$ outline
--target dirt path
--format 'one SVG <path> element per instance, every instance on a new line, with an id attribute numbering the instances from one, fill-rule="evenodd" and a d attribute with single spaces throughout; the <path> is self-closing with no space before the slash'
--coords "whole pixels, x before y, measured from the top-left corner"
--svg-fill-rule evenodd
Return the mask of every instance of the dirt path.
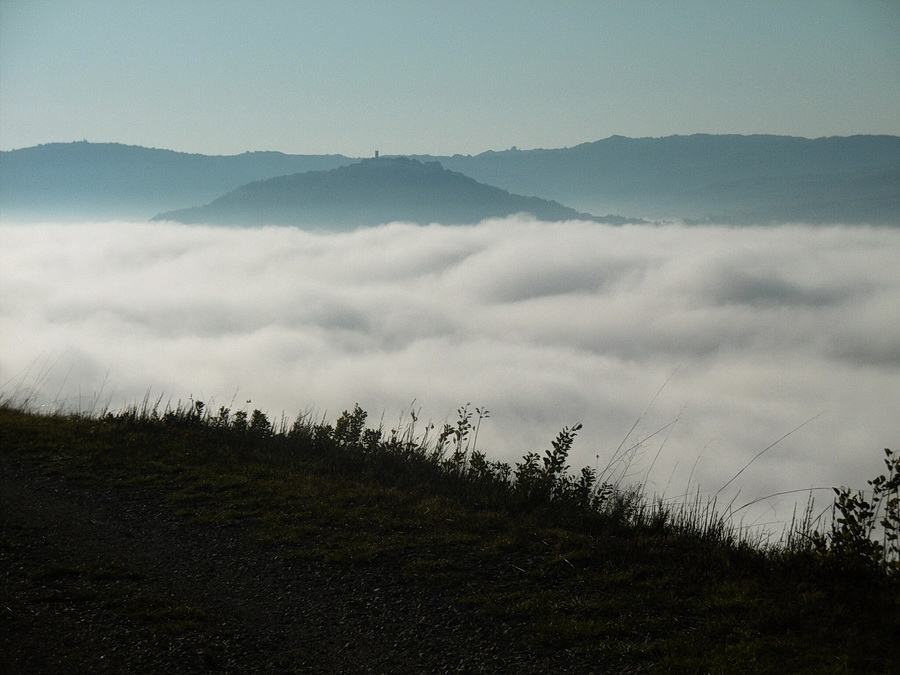
<path id="1" fill-rule="evenodd" d="M 576 673 L 604 672 L 574 655 L 535 647 L 525 626 L 489 618 L 453 602 L 452 593 L 413 580 L 391 565 L 353 566 L 328 563 L 309 556 L 284 561 L 278 549 L 252 544 L 239 526 L 197 525 L 175 515 L 174 510 L 153 490 L 100 485 L 80 485 L 57 475 L 49 475 L 27 461 L 0 451 L 0 671 L 11 673 L 185 673 L 189 672 L 430 673 Z"/>

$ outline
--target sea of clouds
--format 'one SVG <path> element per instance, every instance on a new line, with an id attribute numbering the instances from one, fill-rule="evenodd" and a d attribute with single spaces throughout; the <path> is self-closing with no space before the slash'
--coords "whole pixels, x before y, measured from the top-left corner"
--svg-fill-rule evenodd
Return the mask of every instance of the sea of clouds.
<path id="1" fill-rule="evenodd" d="M 743 470 L 718 498 L 734 508 L 773 493 L 838 485 L 861 488 L 882 469 L 882 448 L 900 448 L 900 229 L 832 226 L 727 227 L 670 225 L 613 227 L 584 222 L 547 223 L 516 217 L 460 227 L 393 224 L 336 235 L 289 228 L 220 228 L 163 223 L 3 224 L 0 229 L 0 392 L 48 409 L 122 407 L 150 398 L 262 409 L 273 419 L 308 412 L 331 421 L 357 403 L 370 413 L 370 425 L 396 426 L 411 408 L 423 424 L 455 422 L 458 408 L 468 403 L 491 411 L 478 435 L 478 448 L 493 458 L 515 463 L 527 451 L 544 452 L 561 427 L 583 423 L 571 457 L 571 467 L 605 467 L 618 449 L 635 447 L 627 481 L 647 482 L 647 490 L 675 498 L 690 486 L 711 496 Z M 806 493 L 774 496 L 740 512 L 748 525 L 783 522 Z M 818 492 L 826 507 L 831 493 Z"/>

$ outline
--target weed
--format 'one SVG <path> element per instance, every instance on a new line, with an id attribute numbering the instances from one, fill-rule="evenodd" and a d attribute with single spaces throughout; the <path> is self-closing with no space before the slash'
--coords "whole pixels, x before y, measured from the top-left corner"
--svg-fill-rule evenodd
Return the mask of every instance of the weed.
<path id="1" fill-rule="evenodd" d="M 337 421 L 334 428 L 333 433 L 335 441 L 340 445 L 345 447 L 358 445 L 361 441 L 362 435 L 365 429 L 365 422 L 367 418 L 367 413 L 356 404 L 352 413 L 345 411 Z"/>
<path id="2" fill-rule="evenodd" d="M 873 488 L 871 497 L 867 497 L 863 491 L 854 492 L 845 487 L 834 488 L 835 497 L 831 528 L 827 534 L 817 533 L 812 537 L 813 545 L 818 554 L 830 562 L 849 567 L 879 567 L 892 575 L 900 574 L 900 459 L 889 449 L 884 449 L 887 472 L 869 481 L 869 485 Z M 875 538 L 878 526 L 882 529 L 881 541 Z"/>

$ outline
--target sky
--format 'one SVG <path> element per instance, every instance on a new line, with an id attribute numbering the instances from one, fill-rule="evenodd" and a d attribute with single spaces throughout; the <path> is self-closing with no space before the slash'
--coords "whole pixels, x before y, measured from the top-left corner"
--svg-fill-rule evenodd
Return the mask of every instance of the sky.
<path id="1" fill-rule="evenodd" d="M 700 133 L 768 133 L 810 137 L 858 134 L 900 134 L 900 4 L 894 0 L 699 1 L 639 0 L 632 2 L 514 0 L 266 1 L 1 0 L 0 5 L 0 150 L 79 140 L 122 143 L 209 154 L 235 154 L 254 149 L 306 154 L 474 154 L 487 150 L 567 147 L 616 135 L 636 137 Z"/>
<path id="2" fill-rule="evenodd" d="M 456 410 L 467 403 L 491 411 L 478 436 L 478 448 L 494 459 L 515 463 L 527 452 L 544 453 L 562 427 L 583 423 L 570 458 L 571 468 L 607 468 L 621 446 L 632 465 L 613 464 L 608 479 L 647 483 L 647 491 L 676 499 L 691 487 L 708 498 L 725 486 L 718 503 L 734 507 L 780 493 L 740 512 L 747 525 L 768 526 L 790 520 L 795 503 L 805 504 L 809 489 L 843 485 L 861 489 L 883 470 L 882 448 L 898 449 L 900 437 L 900 229 L 789 225 L 778 227 L 605 226 L 587 222 L 544 223 L 513 217 L 462 227 L 394 223 L 337 235 L 292 228 L 222 228 L 165 223 L 3 224 L 0 233 L 0 393 L 44 410 L 102 411 L 161 399 L 161 407 L 194 400 L 235 409 L 261 409 L 274 420 L 307 412 L 331 422 L 357 403 L 369 413 L 371 427 L 399 428 L 407 410 L 417 411 L 420 427 L 456 422 Z M 817 489 L 825 510 L 834 494 Z"/>

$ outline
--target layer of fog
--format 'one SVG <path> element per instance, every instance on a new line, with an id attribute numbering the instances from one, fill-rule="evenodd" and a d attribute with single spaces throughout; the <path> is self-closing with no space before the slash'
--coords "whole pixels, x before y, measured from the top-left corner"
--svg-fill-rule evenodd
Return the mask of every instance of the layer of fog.
<path id="1" fill-rule="evenodd" d="M 900 443 L 900 230 L 850 227 L 610 227 L 580 222 L 549 224 L 511 217 L 470 227 L 391 225 L 341 234 L 317 234 L 291 228 L 227 229 L 159 223 L 3 225 L 0 252 L 0 381 L 5 395 L 30 396 L 37 405 L 81 408 L 138 404 L 148 391 L 166 401 L 202 400 L 217 406 L 260 408 L 274 418 L 309 411 L 332 420 L 357 402 L 390 429 L 411 405 L 423 422 L 455 422 L 457 408 L 468 402 L 491 411 L 478 436 L 478 447 L 494 458 L 515 462 L 527 451 L 543 452 L 561 427 L 583 422 L 571 460 L 572 467 L 605 466 L 619 446 L 638 443 L 632 480 L 648 480 L 648 489 L 674 498 L 691 484 L 712 494 L 778 438 L 803 425 L 756 460 L 719 496 L 725 504 L 739 491 L 734 506 L 777 492 L 835 485 L 862 486 L 881 469 L 881 449 Z M 788 518 L 797 493 L 764 500 L 748 518 L 754 524 Z"/>

